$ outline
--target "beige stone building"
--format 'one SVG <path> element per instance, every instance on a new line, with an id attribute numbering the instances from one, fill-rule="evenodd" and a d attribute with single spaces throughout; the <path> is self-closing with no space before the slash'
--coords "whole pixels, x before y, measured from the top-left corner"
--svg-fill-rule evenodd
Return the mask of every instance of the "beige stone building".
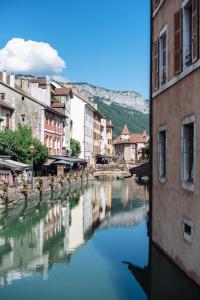
<path id="1" fill-rule="evenodd" d="M 148 143 L 149 137 L 145 131 L 141 134 L 131 134 L 126 124 L 123 129 L 121 134 L 117 137 L 117 139 L 113 141 L 113 144 L 115 155 L 119 157 L 119 159 L 126 161 L 127 163 L 140 161 L 139 160 L 143 158 L 142 157 L 144 153 L 144 149 L 146 144 Z"/>
<path id="2" fill-rule="evenodd" d="M 17 129 L 19 125 L 28 127 L 32 129 L 33 137 L 39 139 L 43 144 L 47 146 L 50 155 L 62 155 L 63 149 L 64 130 L 66 117 L 64 113 L 60 111 L 60 108 L 55 108 L 51 107 L 50 87 L 46 79 L 37 80 L 31 81 L 27 78 L 23 79 L 16 79 L 14 75 L 7 75 L 5 71 L 0 72 L 0 130 L 4 130 L 8 128 L 15 130 Z"/>
<path id="3" fill-rule="evenodd" d="M 93 129 L 93 157 L 95 157 L 101 153 L 101 118 L 103 117 L 101 113 L 96 110 L 94 112 Z"/>
<path id="4" fill-rule="evenodd" d="M 152 44 L 153 52 L 152 56 L 153 66 L 152 78 L 153 92 L 152 98 L 153 122 L 153 179 L 152 236 L 153 242 L 157 245 L 189 276 L 198 284 L 200 284 L 200 258 L 199 254 L 200 236 L 200 186 L 199 182 L 200 174 L 200 78 L 200 29 L 200 17 L 199 0 L 168 0 L 162 1 L 155 0 L 153 4 L 152 21 Z"/>

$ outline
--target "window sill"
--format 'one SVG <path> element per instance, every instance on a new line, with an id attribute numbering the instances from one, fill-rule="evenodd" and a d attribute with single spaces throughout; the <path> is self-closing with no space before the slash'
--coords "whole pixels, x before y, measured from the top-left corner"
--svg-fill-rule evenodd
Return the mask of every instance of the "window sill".
<path id="1" fill-rule="evenodd" d="M 153 91 L 152 97 L 154 98 L 156 97 L 160 94 L 164 92 L 171 87 L 184 78 L 194 71 L 200 67 L 200 59 L 197 59 L 199 60 L 186 68 L 179 74 L 174 76 L 171 80 L 167 81 L 165 85 L 162 85 L 158 88 Z"/>
<path id="2" fill-rule="evenodd" d="M 166 177 L 159 177 L 159 182 L 163 184 L 166 182 Z"/>
<path id="3" fill-rule="evenodd" d="M 194 181 L 193 183 L 191 182 L 182 182 L 182 185 L 183 189 L 187 190 L 188 191 L 194 192 L 195 186 Z"/>
<path id="4" fill-rule="evenodd" d="M 191 236 L 186 233 L 184 233 L 183 236 L 184 241 L 189 242 L 187 243 L 192 243 L 192 236 Z"/>

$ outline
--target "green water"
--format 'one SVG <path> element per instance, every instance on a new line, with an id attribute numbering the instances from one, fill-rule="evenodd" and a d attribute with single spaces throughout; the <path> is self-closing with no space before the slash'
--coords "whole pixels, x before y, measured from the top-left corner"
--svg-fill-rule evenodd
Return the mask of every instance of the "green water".
<path id="1" fill-rule="evenodd" d="M 186 290 L 183 291 L 184 295 L 189 294 L 191 299 L 200 299 L 200 298 L 191 298 L 191 294 L 198 297 L 198 290 L 164 258 L 155 248 L 149 247 L 149 241 L 147 235 L 146 216 L 148 209 L 148 194 L 147 187 L 137 186 L 131 178 L 123 181 L 95 181 L 91 185 L 55 194 L 53 199 L 49 196 L 1 213 L 0 222 L 0 298 L 4 300 L 18 299 L 22 300 L 57 299 L 78 299 L 96 300 L 133 299 L 153 299 L 165 299 L 164 289 L 166 280 L 150 287 L 151 283 L 150 274 L 159 279 L 158 271 L 160 267 L 165 269 L 161 272 L 170 271 L 170 278 L 174 278 L 170 287 L 172 299 L 177 299 L 177 288 L 173 288 L 173 283 L 185 281 Z"/>

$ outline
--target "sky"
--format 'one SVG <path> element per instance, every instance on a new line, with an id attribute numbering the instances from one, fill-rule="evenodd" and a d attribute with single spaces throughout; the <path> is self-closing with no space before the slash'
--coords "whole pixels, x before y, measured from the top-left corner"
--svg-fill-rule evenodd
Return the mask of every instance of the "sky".
<path id="1" fill-rule="evenodd" d="M 147 100 L 149 96 L 149 0 L 58 0 L 54 1 L 50 0 L 2 0 L 1 5 L 1 28 L 0 51 L 0 69 L 5 69 L 9 72 L 40 75 L 48 74 L 74 82 L 87 82 L 99 86 L 116 90 L 127 90 L 140 92 Z"/>

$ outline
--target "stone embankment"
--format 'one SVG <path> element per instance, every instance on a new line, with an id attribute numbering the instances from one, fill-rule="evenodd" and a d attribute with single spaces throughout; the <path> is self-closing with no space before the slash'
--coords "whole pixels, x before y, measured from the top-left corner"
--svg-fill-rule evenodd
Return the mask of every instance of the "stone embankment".
<path id="1" fill-rule="evenodd" d="M 9 187 L 7 183 L 3 182 L 0 186 L 0 207 L 11 206 L 30 200 L 37 197 L 42 197 L 43 194 L 48 193 L 52 193 L 60 189 L 64 189 L 68 187 L 76 185 L 80 185 L 84 182 L 89 181 L 94 179 L 93 173 L 87 172 L 81 173 L 83 172 L 73 172 L 75 173 L 70 173 L 63 176 L 36 177 L 33 180 L 33 184 L 29 184 L 27 181 L 23 181 L 22 185 L 18 185 L 13 187 Z"/>

